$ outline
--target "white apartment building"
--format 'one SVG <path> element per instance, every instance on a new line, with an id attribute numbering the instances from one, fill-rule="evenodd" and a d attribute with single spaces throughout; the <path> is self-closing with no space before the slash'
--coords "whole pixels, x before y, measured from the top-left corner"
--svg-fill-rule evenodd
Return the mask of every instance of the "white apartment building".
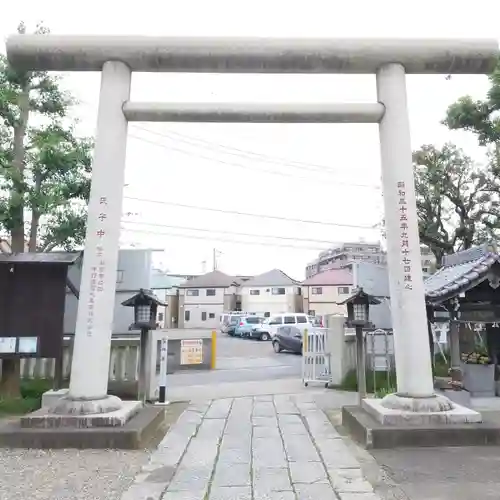
<path id="1" fill-rule="evenodd" d="M 306 279 L 329 269 L 336 269 L 341 268 L 352 262 L 360 262 L 379 265 L 387 265 L 387 255 L 380 242 L 373 243 L 361 242 L 348 242 L 321 252 L 317 259 L 307 264 L 305 271 Z M 421 244 L 421 264 L 424 277 L 428 276 L 435 271 L 435 258 L 431 251 L 425 246 Z"/>

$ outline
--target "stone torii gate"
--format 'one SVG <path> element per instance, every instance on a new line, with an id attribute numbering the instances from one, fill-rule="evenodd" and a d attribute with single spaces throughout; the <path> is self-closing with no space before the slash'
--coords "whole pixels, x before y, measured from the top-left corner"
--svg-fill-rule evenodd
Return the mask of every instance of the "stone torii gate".
<path id="1" fill-rule="evenodd" d="M 392 318 L 394 329 L 398 393 L 382 399 L 382 407 L 410 411 L 442 411 L 451 409 L 449 400 L 434 394 L 421 267 L 405 78 L 407 74 L 486 74 L 494 68 L 499 52 L 497 40 L 322 39 L 216 38 L 178 38 L 170 37 L 15 35 L 7 39 L 7 58 L 15 68 L 30 70 L 74 71 L 102 71 L 86 241 L 69 393 L 54 411 L 90 414 L 120 409 L 121 400 L 107 395 L 108 372 L 122 205 L 128 121 L 268 123 L 379 123 L 383 189 L 387 235 Z M 376 74 L 378 103 L 327 103 L 323 104 L 175 103 L 129 102 L 132 71 L 145 72 L 238 73 L 301 73 Z"/>

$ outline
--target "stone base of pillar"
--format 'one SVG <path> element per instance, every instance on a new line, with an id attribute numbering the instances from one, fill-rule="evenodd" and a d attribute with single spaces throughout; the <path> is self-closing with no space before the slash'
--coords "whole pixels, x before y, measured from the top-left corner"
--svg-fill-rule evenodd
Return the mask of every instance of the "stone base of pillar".
<path id="1" fill-rule="evenodd" d="M 386 396 L 379 401 L 382 407 L 393 410 L 398 410 L 406 412 L 423 413 L 433 413 L 450 411 L 453 409 L 454 405 L 452 401 L 443 395 L 434 394 L 427 397 L 412 397 L 408 395 L 394 393 Z"/>
<path id="2" fill-rule="evenodd" d="M 47 408 L 43 408 L 20 418 L 20 424 L 22 428 L 29 428 L 48 429 L 61 428 L 68 429 L 70 428 L 79 429 L 123 427 L 142 410 L 143 404 L 138 401 L 126 401 L 122 402 L 119 398 L 110 397 L 110 401 L 88 401 L 84 404 L 80 402 L 73 401 L 68 398 L 61 398 L 54 406 Z"/>
<path id="3" fill-rule="evenodd" d="M 396 394 L 392 394 L 382 399 L 364 399 L 362 402 L 362 408 L 378 422 L 383 425 L 392 426 L 423 426 L 449 424 L 482 423 L 482 417 L 480 413 L 469 408 L 454 403 L 446 397 L 442 395 L 434 395 L 433 397 L 421 398 L 414 398 L 401 396 Z"/>
<path id="4" fill-rule="evenodd" d="M 59 399 L 49 408 L 48 413 L 56 415 L 69 415 L 78 416 L 95 415 L 115 412 L 121 409 L 123 405 L 122 400 L 115 396 L 107 395 L 103 398 L 94 400 L 72 398 L 68 393 Z"/>

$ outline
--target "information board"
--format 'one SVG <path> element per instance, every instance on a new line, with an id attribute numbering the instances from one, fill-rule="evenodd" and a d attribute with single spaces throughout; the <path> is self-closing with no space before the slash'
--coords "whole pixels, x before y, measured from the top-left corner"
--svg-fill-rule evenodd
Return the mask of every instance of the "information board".
<path id="1" fill-rule="evenodd" d="M 203 339 L 187 339 L 181 341 L 180 365 L 186 365 L 203 364 Z"/>
<path id="2" fill-rule="evenodd" d="M 17 337 L 1 337 L 0 340 L 0 353 L 3 354 L 12 354 L 16 353 L 16 351 Z"/>

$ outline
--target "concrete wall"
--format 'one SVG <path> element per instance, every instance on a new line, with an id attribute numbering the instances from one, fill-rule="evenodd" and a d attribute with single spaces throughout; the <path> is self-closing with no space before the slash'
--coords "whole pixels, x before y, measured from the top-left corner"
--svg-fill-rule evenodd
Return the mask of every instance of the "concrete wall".
<path id="1" fill-rule="evenodd" d="M 123 333 L 129 331 L 129 326 L 133 323 L 134 319 L 133 308 L 123 307 L 121 303 L 136 293 L 142 288 L 149 288 L 151 284 L 152 258 L 153 250 L 135 249 L 121 249 L 119 253 L 116 292 L 114 310 L 113 333 Z M 75 329 L 78 304 L 78 300 L 71 292 L 67 292 L 64 319 L 64 333 L 74 333 Z M 81 266 L 70 266 L 68 273 L 69 277 L 77 289 L 80 289 L 81 273 Z"/>
<path id="2" fill-rule="evenodd" d="M 274 314 L 284 312 L 301 312 L 299 295 L 298 291 L 299 287 L 295 286 L 283 287 L 275 287 L 278 288 L 285 288 L 285 295 L 276 295 L 272 293 L 273 287 L 268 286 L 262 287 L 251 287 L 241 286 L 242 310 L 246 312 L 256 312 L 261 313 L 268 312 Z M 258 291 L 259 295 L 251 295 L 250 291 Z"/>
<path id="3" fill-rule="evenodd" d="M 392 328 L 389 295 L 390 295 L 389 288 L 388 270 L 386 266 L 382 266 L 365 263 L 356 263 L 354 266 L 355 268 L 353 273 L 356 287 L 362 287 L 366 293 L 379 297 L 382 302 L 380 305 L 370 306 L 370 319 L 376 328 L 381 328 L 388 329 Z"/>

